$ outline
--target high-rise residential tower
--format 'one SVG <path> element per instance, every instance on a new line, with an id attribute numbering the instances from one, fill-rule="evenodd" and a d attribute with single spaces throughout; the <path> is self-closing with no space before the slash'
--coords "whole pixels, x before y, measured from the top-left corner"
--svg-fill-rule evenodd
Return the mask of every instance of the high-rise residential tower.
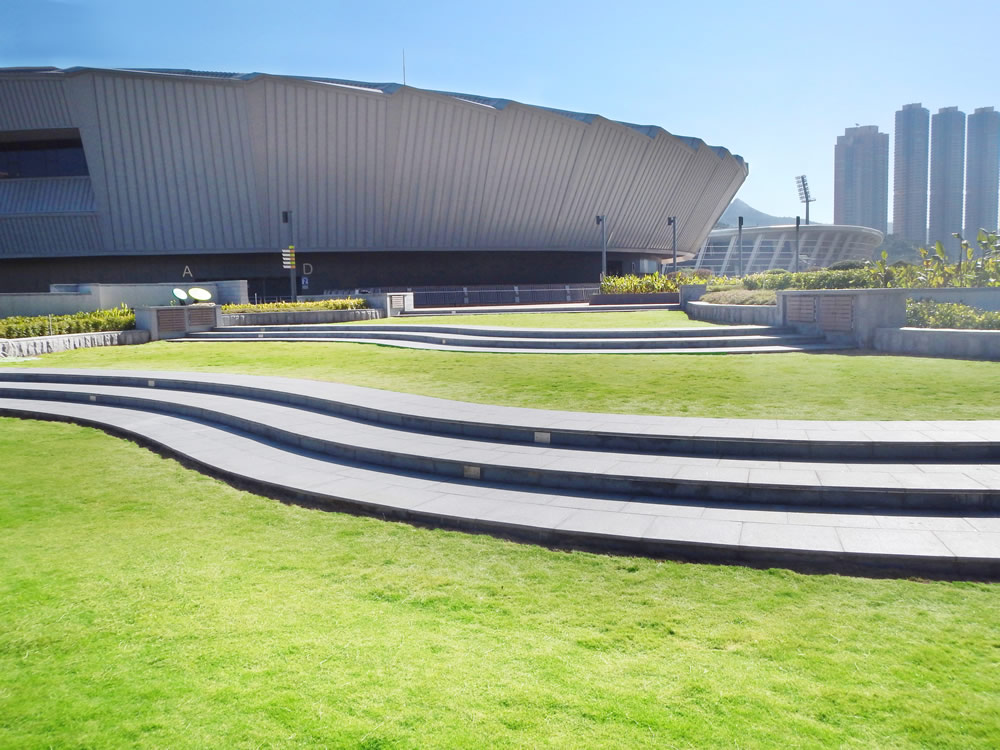
<path id="1" fill-rule="evenodd" d="M 919 103 L 906 104 L 895 115 L 893 234 L 922 246 L 927 240 L 928 166 L 929 154 L 930 112 Z"/>
<path id="2" fill-rule="evenodd" d="M 888 209 L 888 169 L 889 135 L 879 132 L 876 125 L 847 128 L 844 135 L 838 137 L 835 150 L 834 224 L 866 226 L 885 233 L 887 229 Z"/>
<path id="3" fill-rule="evenodd" d="M 966 115 L 955 107 L 945 107 L 932 117 L 928 240 L 931 244 L 939 240 L 953 257 L 957 255 L 958 241 L 952 235 L 963 231 L 963 189 Z"/>
<path id="4" fill-rule="evenodd" d="M 996 231 L 998 227 L 998 203 L 1000 183 L 1000 112 L 995 111 L 993 107 L 976 108 L 968 119 L 965 212 L 965 238 L 973 242 L 979 230 Z"/>

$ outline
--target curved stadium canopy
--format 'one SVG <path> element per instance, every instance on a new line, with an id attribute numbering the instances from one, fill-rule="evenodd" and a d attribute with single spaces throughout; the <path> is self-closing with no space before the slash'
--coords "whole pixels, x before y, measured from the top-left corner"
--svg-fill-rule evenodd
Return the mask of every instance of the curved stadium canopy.
<path id="1" fill-rule="evenodd" d="M 292 242 L 316 275 L 314 286 L 591 281 L 598 275 L 600 235 L 594 215 L 607 215 L 610 259 L 617 263 L 662 261 L 670 255 L 673 239 L 666 218 L 677 215 L 679 256 L 692 258 L 747 175 L 747 164 L 729 151 L 655 127 L 616 122 L 599 116 L 537 107 L 503 99 L 339 79 L 188 71 L 190 70 L 0 69 L 0 258 L 10 291 L 73 281 L 166 281 L 188 272 L 193 279 L 282 277 L 277 249 Z"/>

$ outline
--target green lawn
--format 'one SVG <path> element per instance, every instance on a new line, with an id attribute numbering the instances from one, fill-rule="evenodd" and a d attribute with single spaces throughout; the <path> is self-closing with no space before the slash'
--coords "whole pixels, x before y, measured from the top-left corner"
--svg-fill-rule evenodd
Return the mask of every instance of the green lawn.
<path id="1" fill-rule="evenodd" d="M 997 585 L 852 579 L 573 553 L 288 506 L 233 489 L 127 442 L 75 425 L 0 419 L 0 747 L 88 747 L 362 747 L 753 748 L 762 747 L 995 748 L 1000 746 L 1000 589 Z"/>
<path id="2" fill-rule="evenodd" d="M 1000 419 L 1000 363 L 956 360 L 847 354 L 709 355 L 554 355 L 463 353 L 413 350 L 362 344 L 304 343 L 180 343 L 158 342 L 142 346 L 81 349 L 8 366 L 139 368 L 269 374 L 333 381 L 475 402 L 584 411 L 717 417 L 845 420 L 864 419 Z"/>
<path id="3" fill-rule="evenodd" d="M 648 310 L 627 312 L 535 313 L 512 313 L 496 314 L 400 317 L 363 321 L 355 321 L 350 324 L 371 324 L 470 325 L 490 327 L 557 328 L 682 328 L 711 326 L 715 324 L 690 319 L 684 312 L 667 310 Z"/>

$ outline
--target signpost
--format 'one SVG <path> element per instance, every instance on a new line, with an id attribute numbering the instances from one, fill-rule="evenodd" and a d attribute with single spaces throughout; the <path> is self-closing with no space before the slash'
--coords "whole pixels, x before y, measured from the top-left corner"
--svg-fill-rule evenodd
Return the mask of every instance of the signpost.
<path id="1" fill-rule="evenodd" d="M 296 272 L 295 249 L 294 245 L 289 245 L 289 248 L 281 250 L 283 268 L 289 269 L 290 277 L 291 301 L 296 302 Z"/>

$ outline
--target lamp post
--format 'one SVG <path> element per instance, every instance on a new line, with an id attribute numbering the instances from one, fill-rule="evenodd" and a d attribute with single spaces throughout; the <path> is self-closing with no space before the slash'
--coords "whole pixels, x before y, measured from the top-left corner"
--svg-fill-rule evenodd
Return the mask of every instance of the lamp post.
<path id="1" fill-rule="evenodd" d="M 797 274 L 800 269 L 800 217 L 796 216 L 795 252 L 794 265 L 794 270 Z"/>
<path id="2" fill-rule="evenodd" d="M 600 281 L 604 281 L 607 265 L 607 245 L 606 222 L 606 215 L 596 215 L 596 222 L 601 228 L 602 252 L 601 264 Z"/>
<path id="3" fill-rule="evenodd" d="M 288 225 L 288 239 L 289 239 L 287 256 L 289 259 L 288 267 L 290 272 L 290 298 L 293 303 L 297 301 L 296 284 L 296 276 L 294 252 L 294 241 L 293 226 L 291 222 L 292 210 L 284 210 L 281 215 L 282 223 Z"/>
<path id="4" fill-rule="evenodd" d="M 742 216 L 738 216 L 738 244 L 739 248 L 738 263 L 738 276 L 743 277 L 743 247 L 742 232 L 744 220 Z"/>
<path id="5" fill-rule="evenodd" d="M 810 225 L 809 214 L 809 203 L 816 201 L 811 196 L 806 175 L 801 175 L 796 177 L 800 201 L 805 204 L 805 224 Z"/>
<path id="6" fill-rule="evenodd" d="M 677 216 L 668 217 L 668 226 L 672 226 L 672 231 L 673 239 L 672 243 L 673 247 L 673 259 L 672 270 L 675 275 L 677 272 Z"/>

